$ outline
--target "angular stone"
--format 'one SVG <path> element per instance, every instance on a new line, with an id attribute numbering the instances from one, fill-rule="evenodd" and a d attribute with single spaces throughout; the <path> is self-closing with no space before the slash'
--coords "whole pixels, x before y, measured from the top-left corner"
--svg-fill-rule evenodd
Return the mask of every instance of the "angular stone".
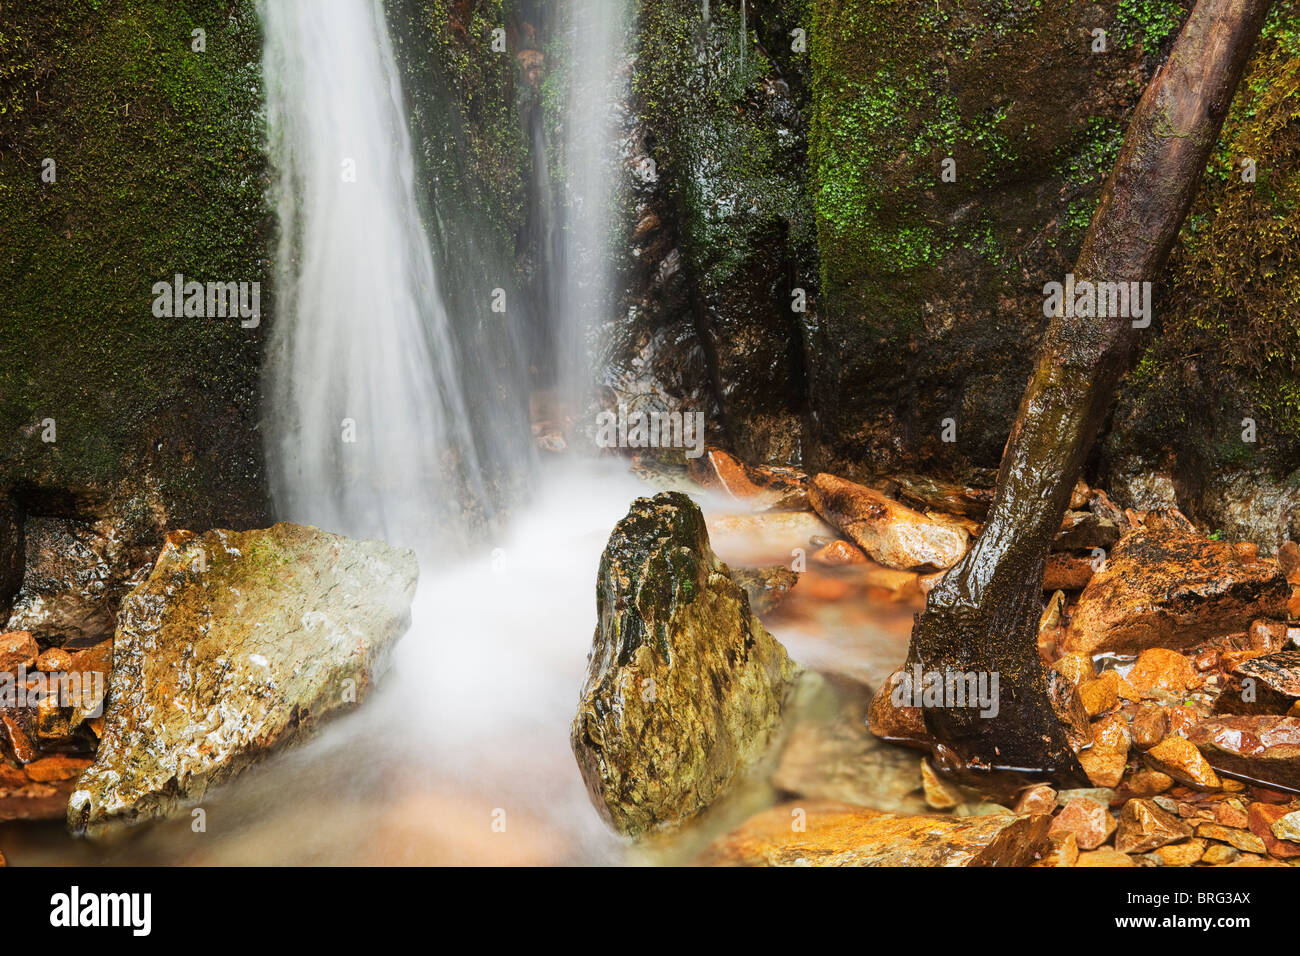
<path id="1" fill-rule="evenodd" d="M 1113 678 L 1108 678 L 1104 676 L 1086 682 L 1079 687 L 1080 698 L 1084 708 L 1089 717 L 1096 717 L 1114 708 L 1119 702 L 1117 687 L 1117 681 Z M 1116 672 L 1105 672 L 1112 675 Z"/>
<path id="2" fill-rule="evenodd" d="M 1059 551 L 1089 550 L 1097 548 L 1108 549 L 1119 540 L 1120 534 L 1118 526 L 1111 520 L 1086 511 L 1067 511 L 1063 519 L 1061 527 L 1052 544 L 1052 548 Z"/>
<path id="3" fill-rule="evenodd" d="M 1047 558 L 1044 571 L 1043 590 L 1050 592 L 1059 590 L 1066 591 L 1079 591 L 1084 589 L 1094 574 L 1094 559 L 1088 556 L 1081 556 L 1060 552 L 1051 552 Z"/>
<path id="4" fill-rule="evenodd" d="M 1278 858 L 1300 858 L 1300 812 L 1290 810 L 1290 806 L 1255 802 L 1248 807 L 1248 829 L 1262 840 L 1269 854 Z"/>
<path id="5" fill-rule="evenodd" d="M 891 673 L 885 684 L 872 698 L 867 715 L 867 726 L 871 733 L 880 739 L 929 751 L 929 734 L 925 726 L 922 707 L 908 705 L 898 706 L 895 701 L 895 692 L 907 678 L 905 671 L 899 670 Z"/>
<path id="6" fill-rule="evenodd" d="M 1229 773 L 1265 784 L 1275 784 L 1291 790 L 1300 790 L 1300 718 L 1256 715 L 1220 717 L 1201 721 L 1188 730 L 1188 740 L 1201 751 L 1212 766 Z"/>
<path id="7" fill-rule="evenodd" d="M 1207 841 L 1196 837 L 1181 843 L 1168 845 L 1157 848 L 1150 856 L 1155 858 L 1161 866 L 1191 866 L 1200 860 L 1207 846 Z"/>
<path id="8" fill-rule="evenodd" d="M 1162 648 L 1151 648 L 1142 652 L 1127 676 L 1128 683 L 1144 696 L 1150 696 L 1152 691 L 1160 690 L 1179 695 L 1192 688 L 1200 686 L 1203 681 L 1191 660 L 1178 652 Z"/>
<path id="9" fill-rule="evenodd" d="M 28 631 L 14 631 L 0 634 L 0 673 L 16 674 L 20 668 L 32 668 L 40 654 L 40 650 L 33 636 Z"/>
<path id="10" fill-rule="evenodd" d="M 39 759 L 29 764 L 24 768 L 28 777 L 37 783 L 53 783 L 72 779 L 77 777 L 91 765 L 92 760 L 61 755 L 54 755 Z"/>
<path id="11" fill-rule="evenodd" d="M 921 777 L 925 801 L 928 806 L 934 809 L 943 810 L 951 809 L 958 806 L 964 802 L 964 796 L 956 785 L 938 775 L 928 759 L 921 759 Z"/>
<path id="12" fill-rule="evenodd" d="M 1087 655 L 1075 653 L 1061 655 L 1051 666 L 1073 683 L 1080 684 L 1096 678 L 1095 666 L 1091 658 Z"/>
<path id="13" fill-rule="evenodd" d="M 1193 835 L 1192 827 L 1161 808 L 1152 801 L 1144 799 L 1132 799 L 1126 802 L 1120 814 L 1116 833 L 1115 848 L 1123 853 L 1145 853 L 1165 845 L 1189 838 Z"/>
<path id="14" fill-rule="evenodd" d="M 866 554 L 855 545 L 842 539 L 837 539 L 819 550 L 812 555 L 813 559 L 827 565 L 834 566 L 865 564 L 868 560 Z"/>
<path id="15" fill-rule="evenodd" d="M 1052 820 L 1048 833 L 1074 833 L 1080 850 L 1091 850 L 1102 845 L 1116 829 L 1118 823 L 1105 806 L 1090 800 L 1080 799 L 1071 799 L 1063 804 L 1062 809 Z"/>
<path id="16" fill-rule="evenodd" d="M 1217 866 L 1228 865 L 1236 861 L 1240 855 L 1240 851 L 1233 847 L 1219 843 L 1211 843 L 1202 855 L 1200 862 L 1204 864 Z"/>
<path id="17" fill-rule="evenodd" d="M 1028 866 L 1046 845 L 1047 817 L 1019 816 L 1008 813 L 960 818 L 937 816 L 902 816 L 831 803 L 795 803 L 782 804 L 760 814 L 707 848 L 697 862 L 706 865 L 777 866 Z"/>
<path id="18" fill-rule="evenodd" d="M 1039 867 L 1071 867 L 1076 865 L 1079 855 L 1077 841 L 1073 833 L 1049 835 L 1050 848 L 1032 865 Z"/>
<path id="19" fill-rule="evenodd" d="M 1173 785 L 1173 779 L 1168 775 L 1158 771 L 1144 770 L 1131 775 L 1126 782 L 1127 792 L 1136 797 L 1151 797 L 1168 791 Z"/>
<path id="20" fill-rule="evenodd" d="M 1107 847 L 1088 852 L 1081 852 L 1075 865 L 1077 867 L 1133 867 L 1137 865 L 1129 855 Z"/>
<path id="21" fill-rule="evenodd" d="M 1057 791 L 1047 784 L 1037 784 L 1030 787 L 1020 794 L 1014 807 L 1014 812 L 1018 814 L 1049 814 L 1057 808 Z"/>
<path id="22" fill-rule="evenodd" d="M 1077 754 L 1080 764 L 1091 783 L 1101 787 L 1117 787 L 1122 780 L 1127 760 L 1127 752 L 1095 744 L 1091 748 L 1081 751 Z"/>
<path id="23" fill-rule="evenodd" d="M 1262 839 L 1249 831 L 1225 826 L 1215 823 L 1205 822 L 1197 825 L 1196 836 L 1227 843 L 1242 851 L 1262 854 L 1266 852 L 1266 847 Z"/>
<path id="24" fill-rule="evenodd" d="M 1064 650 L 1087 652 L 1137 652 L 1150 647 L 1186 649 L 1208 639 L 1245 630 L 1255 618 L 1283 618 L 1291 589 L 1275 562 L 1243 559 L 1229 544 L 1204 538 L 1171 522 L 1148 520 L 1146 524 L 1130 531 L 1114 547 L 1103 570 L 1096 572 L 1081 595 L 1064 640 Z"/>
<path id="25" fill-rule="evenodd" d="M 1216 700 L 1214 710 L 1215 714 L 1287 714 L 1300 700 L 1300 649 L 1292 649 L 1259 656 L 1235 663 L 1231 668 L 1231 677 Z"/>
<path id="26" fill-rule="evenodd" d="M 765 755 L 782 726 L 782 712 L 798 671 L 783 649 L 751 612 L 748 600 L 711 549 L 701 509 L 683 494 L 672 492 L 634 501 L 627 515 L 616 524 L 601 559 L 597 587 L 597 628 L 570 740 L 580 771 L 599 814 L 618 831 L 630 835 L 676 827 L 705 809 L 743 779 Z"/>
<path id="27" fill-rule="evenodd" d="M 1140 748 L 1147 749 L 1156 745 L 1166 736 L 1169 728 L 1169 719 L 1165 707 L 1153 704 L 1142 704 L 1135 715 L 1132 724 L 1132 732 L 1135 744 Z"/>
<path id="28" fill-rule="evenodd" d="M 934 521 L 877 491 L 829 474 L 818 474 L 809 482 L 809 498 L 816 511 L 875 560 L 887 567 L 903 570 L 951 568 L 964 555 L 967 547 L 967 534 L 950 524 Z"/>
<path id="29" fill-rule="evenodd" d="M 124 601 L 113 646 L 113 662 L 104 732 L 93 766 L 82 775 L 67 808 L 72 831 L 92 830 L 111 821 L 130 822 L 168 814 L 184 803 L 200 800 L 208 788 L 316 728 L 324 718 L 361 700 L 387 664 L 391 647 L 407 628 L 418 571 L 414 553 L 380 543 L 359 541 L 283 522 L 263 531 L 172 532 L 149 575 Z"/>
<path id="30" fill-rule="evenodd" d="M 1170 736 L 1146 752 L 1146 760 L 1151 767 L 1170 776 L 1175 780 L 1198 789 L 1211 790 L 1219 788 L 1219 779 L 1209 763 L 1192 743 L 1181 737 Z"/>

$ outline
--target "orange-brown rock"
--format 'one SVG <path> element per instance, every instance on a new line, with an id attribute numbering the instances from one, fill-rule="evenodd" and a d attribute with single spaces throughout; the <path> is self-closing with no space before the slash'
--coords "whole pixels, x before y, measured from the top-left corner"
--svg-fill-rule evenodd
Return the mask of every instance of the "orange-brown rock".
<path id="1" fill-rule="evenodd" d="M 35 669 L 48 673 L 65 673 L 71 671 L 73 660 L 71 654 L 61 648 L 51 647 L 40 654 L 35 663 Z"/>
<path id="2" fill-rule="evenodd" d="M 1300 857 L 1300 842 L 1279 839 L 1272 829 L 1273 824 L 1291 812 L 1291 808 L 1287 805 L 1254 802 L 1248 806 L 1248 827 L 1253 834 L 1261 839 L 1270 855 L 1283 859 Z"/>
<path id="3" fill-rule="evenodd" d="M 708 847 L 697 861 L 706 865 L 770 866 L 1027 866 L 1046 847 L 1047 817 L 1024 816 L 1008 813 L 959 818 L 942 816 L 902 816 L 831 802 L 792 802 L 762 812 Z"/>
<path id="4" fill-rule="evenodd" d="M 1126 853 L 1145 853 L 1165 845 L 1189 838 L 1193 835 L 1192 827 L 1173 815 L 1162 809 L 1153 801 L 1146 799 L 1132 799 L 1126 802 L 1120 814 L 1116 833 L 1115 850 Z"/>
<path id="5" fill-rule="evenodd" d="M 953 809 L 964 802 L 963 794 L 956 784 L 936 773 L 929 759 L 921 759 L 921 777 L 925 802 L 929 807 L 939 810 Z"/>
<path id="6" fill-rule="evenodd" d="M 904 570 L 950 568 L 964 555 L 967 547 L 967 535 L 952 525 L 934 521 L 877 491 L 829 474 L 818 474 L 809 481 L 809 499 L 816 511 L 874 559 L 888 567 Z"/>
<path id="7" fill-rule="evenodd" d="M 1198 837 L 1214 840 L 1229 844 L 1241 851 L 1262 854 L 1267 851 L 1261 838 L 1249 831 L 1226 826 L 1216 823 L 1205 822 L 1197 825 L 1196 833 Z"/>
<path id="8" fill-rule="evenodd" d="M 0 724 L 3 728 L 9 741 L 10 746 L 17 760 L 23 763 L 28 763 L 36 759 L 39 754 L 17 717 L 10 713 L 1 713 L 0 718 Z"/>
<path id="9" fill-rule="evenodd" d="M 1129 855 L 1108 847 L 1104 847 L 1093 851 L 1080 853 L 1075 867 L 1133 867 L 1138 866 Z"/>
<path id="10" fill-rule="evenodd" d="M 1126 677 L 1129 682 L 1142 696 L 1150 696 L 1153 691 L 1163 691 L 1174 694 L 1180 694 L 1202 684 L 1202 678 L 1190 659 L 1179 653 L 1165 648 L 1151 648 L 1142 652 Z"/>
<path id="11" fill-rule="evenodd" d="M 1060 657 L 1052 664 L 1052 668 L 1058 671 L 1072 683 L 1080 684 L 1088 680 L 1094 679 L 1096 675 L 1095 666 L 1090 656 L 1077 653 L 1068 653 Z"/>
<path id="12" fill-rule="evenodd" d="M 28 631 L 14 631 L 0 634 L 0 673 L 15 673 L 21 668 L 31 668 L 40 654 L 40 650 L 35 640 Z"/>
<path id="13" fill-rule="evenodd" d="M 1300 698 L 1300 649 L 1292 649 L 1259 656 L 1235 663 L 1231 668 L 1229 679 L 1215 703 L 1214 713 L 1219 714 L 1287 714 Z"/>
<path id="14" fill-rule="evenodd" d="M 1053 818 L 1048 833 L 1073 833 L 1081 850 L 1091 850 L 1102 845 L 1115 831 L 1118 823 L 1103 804 L 1088 799 L 1076 798 L 1066 802 L 1058 814 Z"/>
<path id="15" fill-rule="evenodd" d="M 1273 784 L 1292 790 L 1300 790 L 1300 718 L 1266 715 L 1223 716 L 1201 721 L 1188 730 L 1188 738 L 1215 768 L 1268 785 Z"/>
<path id="16" fill-rule="evenodd" d="M 912 474 L 894 475 L 892 481 L 897 487 L 900 498 L 923 510 L 930 509 L 959 515 L 981 521 L 985 518 L 994 493 L 993 489 L 974 488 Z"/>
<path id="17" fill-rule="evenodd" d="M 1151 797 L 1165 792 L 1173 786 L 1173 779 L 1168 775 L 1159 771 L 1143 770 L 1131 775 L 1125 782 L 1127 794 L 1136 797 Z"/>
<path id="18" fill-rule="evenodd" d="M 895 691 L 905 678 L 904 672 L 900 670 L 892 673 L 872 699 L 867 714 L 867 726 L 872 734 L 882 739 L 923 749 L 928 751 L 930 736 L 925 726 L 922 708 L 917 706 L 898 706 L 894 701 Z"/>
<path id="19" fill-rule="evenodd" d="M 1146 752 L 1146 760 L 1151 767 L 1170 776 L 1175 780 L 1197 789 L 1210 790 L 1219 788 L 1219 779 L 1210 764 L 1195 746 L 1184 737 L 1168 736 L 1160 743 Z"/>
<path id="20" fill-rule="evenodd" d="M 795 510 L 807 507 L 806 476 L 791 469 L 759 469 L 751 467 L 729 453 L 717 448 L 709 448 L 704 455 L 694 459 L 687 459 L 688 476 L 701 486 L 724 493 L 733 499 L 775 510 Z"/>
<path id="21" fill-rule="evenodd" d="M 92 760 L 59 755 L 40 758 L 23 768 L 30 779 L 39 783 L 51 783 L 73 779 L 92 764 Z"/>
<path id="22" fill-rule="evenodd" d="M 1147 749 L 1156 745 L 1166 736 L 1169 726 L 1167 711 L 1164 707 L 1154 704 L 1142 704 L 1135 715 L 1131 727 L 1135 744 L 1140 748 Z"/>
<path id="23" fill-rule="evenodd" d="M 842 539 L 837 539 L 819 550 L 812 555 L 813 559 L 832 566 L 863 564 L 867 563 L 867 555 L 855 545 Z"/>
<path id="24" fill-rule="evenodd" d="M 1039 859 L 1031 865 L 1038 867 L 1070 867 L 1075 866 L 1079 856 L 1078 842 L 1073 833 L 1049 834 L 1049 848 L 1041 854 Z"/>
<path id="25" fill-rule="evenodd" d="M 1186 841 L 1157 848 L 1150 856 L 1155 858 L 1160 866 L 1191 866 L 1200 860 L 1207 846 L 1207 841 L 1196 837 Z"/>
<path id="26" fill-rule="evenodd" d="M 1028 788 L 1020 794 L 1014 807 L 1014 812 L 1021 814 L 1045 814 L 1053 812 L 1057 806 L 1057 791 L 1047 784 L 1037 784 Z"/>
<path id="27" fill-rule="evenodd" d="M 1094 574 L 1075 607 L 1063 648 L 1087 652 L 1137 652 L 1150 647 L 1185 649 L 1215 637 L 1245 630 L 1254 619 L 1283 617 L 1291 589 L 1275 562 L 1244 559 L 1228 544 L 1201 537 L 1177 522 L 1148 518 L 1145 524 L 1131 530 L 1116 544 L 1104 569 Z"/>
<path id="28" fill-rule="evenodd" d="M 1043 591 L 1079 591 L 1084 589 L 1094 574 L 1093 559 L 1088 556 L 1079 556 L 1064 552 L 1052 552 L 1048 557 L 1045 565 L 1043 587 Z"/>

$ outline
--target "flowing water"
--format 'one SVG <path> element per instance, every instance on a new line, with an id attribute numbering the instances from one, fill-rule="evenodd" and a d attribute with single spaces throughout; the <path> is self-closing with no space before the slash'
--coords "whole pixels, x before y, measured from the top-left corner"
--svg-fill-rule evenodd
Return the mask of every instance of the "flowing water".
<path id="1" fill-rule="evenodd" d="M 305 745 L 276 757 L 205 799 L 206 830 L 196 834 L 187 815 L 104 842 L 70 841 L 58 824 L 0 827 L 13 863 L 580 863 L 624 861 L 629 849 L 597 819 L 568 743 L 595 622 L 595 581 L 601 550 L 632 498 L 653 492 L 618 459 L 594 460 L 574 453 L 542 470 L 529 499 L 500 530 L 471 534 L 438 504 L 483 490 L 477 453 L 486 438 L 527 443 L 527 435 L 483 436 L 469 424 L 475 383 L 463 381 L 455 361 L 458 314 L 446 307 L 421 207 L 402 90 L 381 5 L 373 0 L 268 0 L 263 7 L 271 155 L 279 174 L 275 199 L 281 225 L 276 333 L 267 370 L 268 450 L 279 516 L 332 530 L 411 544 L 418 548 L 423 572 L 410 631 L 397 646 L 393 669 L 365 705 Z M 565 232 L 553 284 L 564 307 L 565 388 L 577 396 L 585 383 L 582 336 L 607 303 L 608 216 L 618 163 L 613 134 L 622 87 L 627 6 L 614 0 L 572 0 L 568 44 L 574 64 L 565 124 Z M 876 684 L 903 656 L 913 604 L 866 600 L 858 582 L 814 575 L 790 596 L 769 624 L 797 660 Z M 793 547 L 808 547 L 808 516 L 737 524 L 722 516 L 737 505 L 703 497 L 717 552 L 734 566 L 786 562 Z"/>
<path id="2" fill-rule="evenodd" d="M 449 497 L 484 498 L 465 389 L 456 362 L 456 345 L 426 229 L 420 215 L 407 113 L 381 4 L 364 0 L 271 0 L 260 7 L 266 43 L 264 62 L 272 159 L 280 175 L 273 199 L 282 232 L 277 260 L 277 313 L 265 380 L 268 415 L 268 455 L 274 500 L 280 516 L 341 532 L 430 548 L 456 537 L 457 528 L 441 506 Z"/>

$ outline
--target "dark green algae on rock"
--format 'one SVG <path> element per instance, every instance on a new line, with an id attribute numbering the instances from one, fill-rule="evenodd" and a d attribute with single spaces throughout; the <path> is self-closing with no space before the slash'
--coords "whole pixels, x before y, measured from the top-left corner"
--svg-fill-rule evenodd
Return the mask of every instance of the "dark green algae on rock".
<path id="1" fill-rule="evenodd" d="M 627 515 L 616 525 L 601 560 L 597 589 L 598 624 L 571 741 L 582 775 L 599 813 L 617 831 L 632 836 L 675 829 L 728 793 L 766 756 L 781 727 L 782 714 L 799 669 L 753 614 L 746 596 L 711 550 L 701 509 L 684 494 L 669 492 L 634 501 Z"/>
<path id="2" fill-rule="evenodd" d="M 201 800 L 207 790 L 314 729 L 323 718 L 360 702 L 387 667 L 392 647 L 408 627 L 418 572 L 415 553 L 377 542 L 361 541 L 281 522 L 266 530 L 171 533 L 149 577 L 126 598 L 115 635 L 104 730 L 95 763 L 80 777 L 68 807 L 68 825 L 75 832 L 100 833 L 109 822 L 140 822 Z"/>

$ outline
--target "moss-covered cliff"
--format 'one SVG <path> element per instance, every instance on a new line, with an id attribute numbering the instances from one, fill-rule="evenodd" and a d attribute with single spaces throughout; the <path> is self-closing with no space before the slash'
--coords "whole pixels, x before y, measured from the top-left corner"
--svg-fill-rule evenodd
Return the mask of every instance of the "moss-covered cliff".
<path id="1" fill-rule="evenodd" d="M 257 430 L 260 347 L 271 308 L 267 274 L 259 31 L 253 4 L 244 0 L 32 0 L 4 6 L 0 30 L 0 289 L 0 483 L 31 509 L 99 514 L 130 498 L 147 509 L 147 523 L 196 526 L 256 524 L 265 516 L 266 503 Z M 244 329 L 238 318 L 155 318 L 152 285 L 178 274 L 201 281 L 261 282 L 262 324 Z"/>

